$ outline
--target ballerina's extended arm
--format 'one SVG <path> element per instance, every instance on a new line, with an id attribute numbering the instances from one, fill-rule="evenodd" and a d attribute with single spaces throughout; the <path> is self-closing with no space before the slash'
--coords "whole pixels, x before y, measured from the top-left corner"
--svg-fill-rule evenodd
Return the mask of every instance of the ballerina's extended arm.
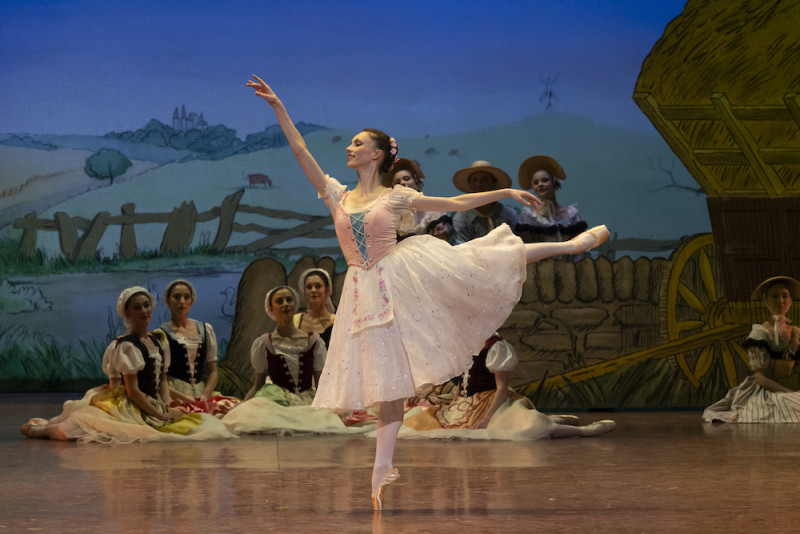
<path id="1" fill-rule="evenodd" d="M 279 124 L 304 172 L 314 186 L 319 192 L 324 194 L 326 187 L 325 175 L 309 151 L 303 138 L 291 120 L 285 108 L 272 89 L 261 79 L 257 75 L 252 75 L 256 81 L 248 80 L 247 86 L 255 89 L 255 95 L 264 99 L 271 105 L 277 117 Z"/>
<path id="2" fill-rule="evenodd" d="M 504 198 L 511 198 L 526 205 L 536 207 L 540 205 L 541 201 L 534 195 L 527 191 L 508 188 L 498 190 L 476 193 L 471 193 L 460 195 L 453 197 L 427 197 L 423 195 L 419 196 L 414 202 L 414 206 L 417 210 L 428 211 L 463 211 L 474 208 L 494 202 Z"/>

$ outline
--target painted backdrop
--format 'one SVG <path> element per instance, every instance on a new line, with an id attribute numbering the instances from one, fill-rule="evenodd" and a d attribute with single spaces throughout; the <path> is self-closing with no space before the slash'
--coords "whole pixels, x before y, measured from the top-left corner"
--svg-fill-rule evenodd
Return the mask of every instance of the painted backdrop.
<path id="1" fill-rule="evenodd" d="M 260 307 L 265 282 L 295 277 L 298 265 L 322 262 L 340 274 L 344 269 L 325 207 L 303 175 L 275 124 L 272 111 L 243 85 L 253 72 L 265 78 L 282 98 L 323 169 L 348 184 L 356 178 L 345 166 L 344 149 L 361 127 L 377 127 L 397 138 L 401 155 L 421 163 L 427 195 L 453 195 L 452 174 L 481 158 L 515 176 L 522 160 L 533 154 L 553 155 L 568 173 L 559 201 L 578 204 L 586 221 L 611 227 L 613 239 L 579 265 L 548 261 L 531 267 L 523 301 L 503 329 L 522 355 L 513 383 L 543 408 L 703 406 L 748 370 L 736 347 L 745 323 L 760 312 L 747 305 L 721 337 L 708 309 L 727 304 L 714 240 L 711 202 L 750 187 L 752 196 L 784 198 L 796 189 L 797 101 L 784 96 L 799 88 L 795 45 L 799 10 L 795 2 L 765 2 L 756 7 L 675 1 L 406 2 L 397 7 L 325 2 L 200 2 L 4 2 L 0 8 L 0 255 L 0 391 L 78 390 L 101 381 L 100 354 L 122 327 L 113 309 L 121 288 L 143 284 L 159 295 L 170 280 L 184 276 L 195 284 L 200 295 L 192 315 L 215 325 L 231 383 L 248 379 L 247 349 L 254 333 L 271 327 Z M 732 84 L 751 89 L 751 82 L 767 87 L 752 101 L 727 100 L 733 120 L 702 115 L 721 101 L 708 99 Z M 729 54 L 739 49 L 765 51 L 784 61 L 764 64 L 755 54 L 731 69 Z M 781 108 L 760 119 L 738 115 L 741 106 Z M 262 283 L 240 285 L 243 271 L 256 260 Z M 689 335 L 700 335 L 689 348 L 675 345 Z M 719 147 L 703 146 L 706 136 L 723 138 Z M 155 312 L 158 323 L 169 318 L 162 304 Z M 688 305 L 684 287 L 702 296 Z M 720 131 L 696 133 L 710 120 Z M 699 273 L 710 257 L 711 275 Z"/>

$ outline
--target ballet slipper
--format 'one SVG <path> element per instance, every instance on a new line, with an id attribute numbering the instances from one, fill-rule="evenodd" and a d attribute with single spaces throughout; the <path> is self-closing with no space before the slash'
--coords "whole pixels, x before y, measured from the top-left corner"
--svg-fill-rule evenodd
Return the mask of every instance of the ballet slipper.
<path id="1" fill-rule="evenodd" d="M 37 437 L 33 432 L 34 429 L 39 427 L 38 426 L 30 422 L 23 424 L 20 428 L 21 433 L 25 436 L 31 438 L 35 438 Z"/>
<path id="2" fill-rule="evenodd" d="M 40 418 L 31 418 L 28 422 L 29 424 L 37 426 L 45 426 L 50 422 L 46 419 Z"/>
<path id="3" fill-rule="evenodd" d="M 606 241 L 611 234 L 605 225 L 601 225 L 588 229 L 571 240 L 576 245 L 577 249 L 574 253 L 582 253 L 587 251 L 600 245 Z"/>
<path id="4" fill-rule="evenodd" d="M 582 431 L 581 435 L 585 437 L 596 436 L 613 431 L 616 427 L 616 423 L 612 420 L 600 420 L 585 426 L 580 427 Z"/>
<path id="5" fill-rule="evenodd" d="M 385 489 L 388 485 L 396 481 L 399 477 L 399 471 L 395 468 L 392 467 L 389 471 L 383 478 L 378 486 L 376 492 L 372 494 L 373 510 L 378 511 L 382 510 L 383 496 Z"/>
<path id="6" fill-rule="evenodd" d="M 548 418 L 556 424 L 574 426 L 579 426 L 579 418 L 574 415 L 549 415 Z"/>

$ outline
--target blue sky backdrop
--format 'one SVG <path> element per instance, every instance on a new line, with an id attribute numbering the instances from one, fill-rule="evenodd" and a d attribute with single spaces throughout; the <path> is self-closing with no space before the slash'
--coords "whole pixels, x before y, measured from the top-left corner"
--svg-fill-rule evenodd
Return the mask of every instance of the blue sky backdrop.
<path id="1" fill-rule="evenodd" d="M 545 111 L 546 102 L 540 102 L 547 78 L 554 78 L 554 110 L 584 116 L 604 123 L 654 132 L 630 97 L 643 60 L 668 23 L 683 10 L 683 0 L 425 1 L 391 3 L 322 1 L 109 1 L 31 1 L 4 1 L 0 6 L 0 133 L 98 134 L 141 128 L 153 117 L 169 124 L 175 107 L 184 103 L 189 111 L 202 111 L 209 124 L 226 124 L 243 137 L 275 122 L 268 107 L 258 108 L 244 85 L 251 72 L 263 76 L 281 96 L 295 121 L 307 121 L 345 129 L 378 127 L 397 137 L 449 134 L 502 124 Z"/>

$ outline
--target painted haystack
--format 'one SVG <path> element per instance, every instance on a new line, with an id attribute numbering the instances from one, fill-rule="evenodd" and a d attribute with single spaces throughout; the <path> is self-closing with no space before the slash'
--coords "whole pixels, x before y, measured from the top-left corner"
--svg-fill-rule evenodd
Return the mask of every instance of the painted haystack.
<path id="1" fill-rule="evenodd" d="M 753 1 L 749 0 L 709 1 L 689 0 L 682 14 L 671 22 L 644 62 L 635 89 L 634 98 L 707 193 L 712 196 L 734 195 L 779 197 L 797 195 L 800 178 L 800 20 L 800 2 L 780 0 Z"/>

